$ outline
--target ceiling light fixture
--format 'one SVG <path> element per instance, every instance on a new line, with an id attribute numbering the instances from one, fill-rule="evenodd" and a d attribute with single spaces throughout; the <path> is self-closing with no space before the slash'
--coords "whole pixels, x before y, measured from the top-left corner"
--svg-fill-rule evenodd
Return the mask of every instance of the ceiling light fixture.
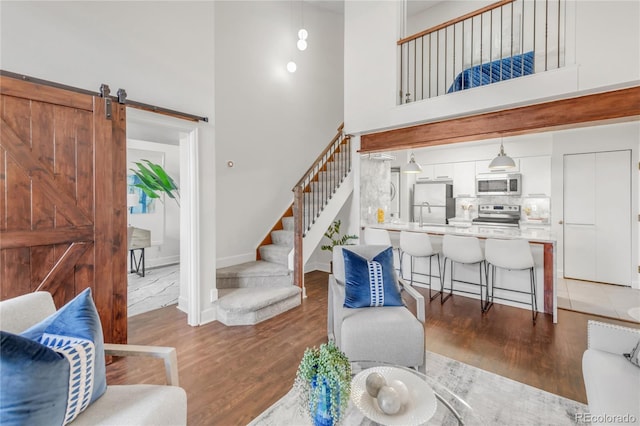
<path id="1" fill-rule="evenodd" d="M 302 39 L 301 39 L 297 41 L 297 47 L 300 51 L 304 51 L 307 47 L 307 43 L 306 40 Z"/>
<path id="2" fill-rule="evenodd" d="M 293 73 L 297 70 L 297 66 L 295 62 L 291 61 L 287 63 L 286 67 L 288 72 Z"/>
<path id="3" fill-rule="evenodd" d="M 489 165 L 489 169 L 499 169 L 516 168 L 515 161 L 505 153 L 502 141 L 501 140 L 500 151 L 497 156 L 493 159 Z"/>
<path id="4" fill-rule="evenodd" d="M 410 159 L 410 160 L 407 165 L 403 168 L 403 172 L 406 173 L 420 173 L 422 172 L 422 168 L 419 164 L 415 162 L 415 158 L 413 153 L 412 152 Z"/>

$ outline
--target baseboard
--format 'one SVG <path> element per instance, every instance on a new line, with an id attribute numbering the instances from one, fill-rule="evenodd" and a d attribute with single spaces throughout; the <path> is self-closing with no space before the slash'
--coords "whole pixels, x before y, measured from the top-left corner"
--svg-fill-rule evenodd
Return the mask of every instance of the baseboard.
<path id="1" fill-rule="evenodd" d="M 145 268 L 149 269 L 154 268 L 176 264 L 180 264 L 180 255 L 170 256 L 159 258 L 151 259 L 145 258 Z"/>
<path id="2" fill-rule="evenodd" d="M 188 300 L 184 297 L 179 297 L 177 308 L 181 311 L 188 314 Z"/>
<path id="3" fill-rule="evenodd" d="M 198 325 L 203 325 L 217 320 L 217 306 L 213 306 L 208 308 L 201 312 L 201 317 L 200 324 Z"/>
<path id="4" fill-rule="evenodd" d="M 216 268 L 221 268 L 235 265 L 247 262 L 256 261 L 256 255 L 254 251 L 253 253 L 249 253 L 238 255 L 220 258 L 216 258 Z"/>
<path id="5" fill-rule="evenodd" d="M 331 269 L 330 270 L 330 265 L 329 263 L 321 262 L 307 262 L 307 264 L 305 264 L 304 271 L 305 273 L 315 271 L 320 271 L 330 273 Z"/>

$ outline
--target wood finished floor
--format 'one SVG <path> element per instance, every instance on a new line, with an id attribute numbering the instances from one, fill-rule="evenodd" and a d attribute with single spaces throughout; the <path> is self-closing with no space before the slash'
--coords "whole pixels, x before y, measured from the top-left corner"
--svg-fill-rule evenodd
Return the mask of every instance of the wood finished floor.
<path id="1" fill-rule="evenodd" d="M 327 273 L 313 272 L 306 275 L 307 297 L 301 306 L 277 317 L 254 326 L 227 327 L 217 322 L 190 328 L 186 323 L 186 315 L 172 306 L 145 313 L 129 318 L 129 343 L 177 347 L 181 386 L 188 392 L 188 425 L 245 425 L 285 394 L 291 387 L 298 363 L 306 347 L 318 345 L 326 341 Z M 455 296 L 442 305 L 437 299 L 427 305 L 426 345 L 428 350 L 580 402 L 586 402 L 580 359 L 586 347 L 586 325 L 589 318 L 640 328 L 637 324 L 627 323 L 559 309 L 559 323 L 554 326 L 550 316 L 540 315 L 536 325 L 532 325 L 530 311 L 495 304 L 487 314 L 481 315 L 478 300 Z M 165 383 L 162 361 L 136 358 L 121 358 L 107 367 L 108 384 L 141 383 Z"/>

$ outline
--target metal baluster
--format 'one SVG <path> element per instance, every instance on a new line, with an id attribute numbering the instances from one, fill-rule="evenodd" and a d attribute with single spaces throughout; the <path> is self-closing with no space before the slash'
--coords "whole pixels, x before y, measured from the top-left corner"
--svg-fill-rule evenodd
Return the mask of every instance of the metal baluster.
<path id="1" fill-rule="evenodd" d="M 421 44 L 421 99 L 424 99 L 424 36 L 422 36 L 421 38 L 420 36 Z"/>
<path id="2" fill-rule="evenodd" d="M 484 42 L 483 37 L 483 18 L 484 14 L 481 14 L 480 17 L 480 64 L 481 70 L 480 74 L 482 75 L 483 54 L 483 46 Z M 492 83 L 491 82 L 491 76 L 490 74 L 488 84 Z M 480 83 L 482 86 L 482 77 Z"/>
<path id="3" fill-rule="evenodd" d="M 500 8 L 500 81 L 502 80 L 503 76 L 503 23 L 504 19 L 503 12 L 504 6 Z"/>
<path id="4" fill-rule="evenodd" d="M 463 91 L 465 88 L 465 74 L 464 70 L 465 48 L 465 21 L 462 21 L 462 80 L 461 85 Z"/>
<path id="5" fill-rule="evenodd" d="M 548 0 L 545 0 L 545 71 L 549 70 L 548 69 Z"/>
<path id="6" fill-rule="evenodd" d="M 457 48 L 456 41 L 456 25 L 458 24 L 454 24 L 453 29 L 453 54 L 452 75 L 452 86 L 454 82 L 455 84 L 455 78 L 456 78 L 455 74 L 456 68 L 456 46 Z"/>
<path id="7" fill-rule="evenodd" d="M 399 74 L 400 78 L 400 88 L 399 93 L 400 99 L 399 104 L 403 104 L 403 89 L 404 85 L 403 78 L 403 63 L 404 53 L 403 55 L 404 49 L 404 44 L 400 45 L 400 70 Z"/>
<path id="8" fill-rule="evenodd" d="M 535 59 L 536 46 L 536 26 L 537 28 L 536 21 L 536 8 L 537 0 L 534 0 L 533 3 L 533 45 L 534 57 Z M 534 68 L 534 74 L 535 72 L 535 66 Z M 535 65 L 535 60 L 534 61 L 534 67 Z"/>
<path id="9" fill-rule="evenodd" d="M 445 33 L 445 41 L 444 52 L 445 50 L 444 59 L 444 93 L 446 93 L 446 89 L 447 85 L 446 83 L 447 75 L 447 65 L 448 59 L 447 61 L 448 43 L 448 32 L 447 28 L 444 29 Z"/>
<path id="10" fill-rule="evenodd" d="M 429 39 L 428 51 L 429 53 L 429 61 L 428 65 L 429 73 L 428 80 L 429 80 L 428 85 L 429 91 L 428 89 L 429 98 L 431 98 L 432 97 L 431 92 L 431 71 L 432 67 L 431 48 L 432 43 L 431 38 L 431 33 L 428 35 Z"/>
<path id="11" fill-rule="evenodd" d="M 561 25 L 561 21 L 560 17 L 561 13 L 561 0 L 558 0 L 558 12 L 557 16 L 558 22 L 557 36 L 558 40 L 557 47 L 557 68 L 560 68 L 560 52 L 561 42 L 560 37 Z"/>
<path id="12" fill-rule="evenodd" d="M 513 78 L 513 64 L 514 60 L 513 49 L 514 40 L 513 35 L 513 27 L 514 23 L 513 10 L 513 3 L 511 3 L 511 14 L 510 35 L 511 39 L 510 44 L 510 54 L 511 52 L 510 59 L 510 74 L 509 78 Z"/>
<path id="13" fill-rule="evenodd" d="M 439 53 L 439 38 L 440 30 L 437 31 L 436 44 L 437 42 L 436 49 L 436 96 L 439 96 L 439 89 L 440 85 L 439 74 L 439 58 L 440 60 Z"/>
<path id="14" fill-rule="evenodd" d="M 489 64 L 491 80 L 493 77 L 493 16 L 494 10 L 490 10 L 490 36 L 489 51 L 490 49 L 489 56 Z"/>
<path id="15" fill-rule="evenodd" d="M 521 41 L 520 45 L 521 61 L 521 72 L 520 77 L 525 75 L 525 46 L 524 40 L 525 42 L 525 30 L 524 32 L 525 24 L 525 13 L 524 0 L 522 2 L 521 20 L 520 25 L 520 37 Z"/>
<path id="16" fill-rule="evenodd" d="M 474 45 L 474 38 L 475 34 L 474 33 L 474 19 L 472 16 L 471 21 L 471 44 L 470 48 L 471 58 L 471 62 L 470 66 L 471 70 L 473 69 L 473 65 Z M 473 82 L 473 73 L 471 73 L 470 76 L 471 80 L 470 83 L 470 87 L 473 87 L 474 83 Z"/>

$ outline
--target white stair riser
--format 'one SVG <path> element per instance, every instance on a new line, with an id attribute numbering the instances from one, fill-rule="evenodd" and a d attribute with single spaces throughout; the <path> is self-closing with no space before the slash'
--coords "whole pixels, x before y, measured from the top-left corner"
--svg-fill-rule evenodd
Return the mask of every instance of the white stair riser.
<path id="1" fill-rule="evenodd" d="M 299 294 L 282 300 L 273 304 L 254 311 L 241 313 L 229 312 L 222 308 L 218 307 L 218 312 L 217 319 L 224 324 L 228 326 L 247 325 L 253 325 L 276 316 L 277 315 L 299 306 L 301 303 Z"/>
<path id="2" fill-rule="evenodd" d="M 290 275 L 255 277 L 240 277 L 218 278 L 216 280 L 216 287 L 219 289 L 242 288 L 264 288 L 285 287 L 293 284 L 293 277 L 291 273 Z"/>

